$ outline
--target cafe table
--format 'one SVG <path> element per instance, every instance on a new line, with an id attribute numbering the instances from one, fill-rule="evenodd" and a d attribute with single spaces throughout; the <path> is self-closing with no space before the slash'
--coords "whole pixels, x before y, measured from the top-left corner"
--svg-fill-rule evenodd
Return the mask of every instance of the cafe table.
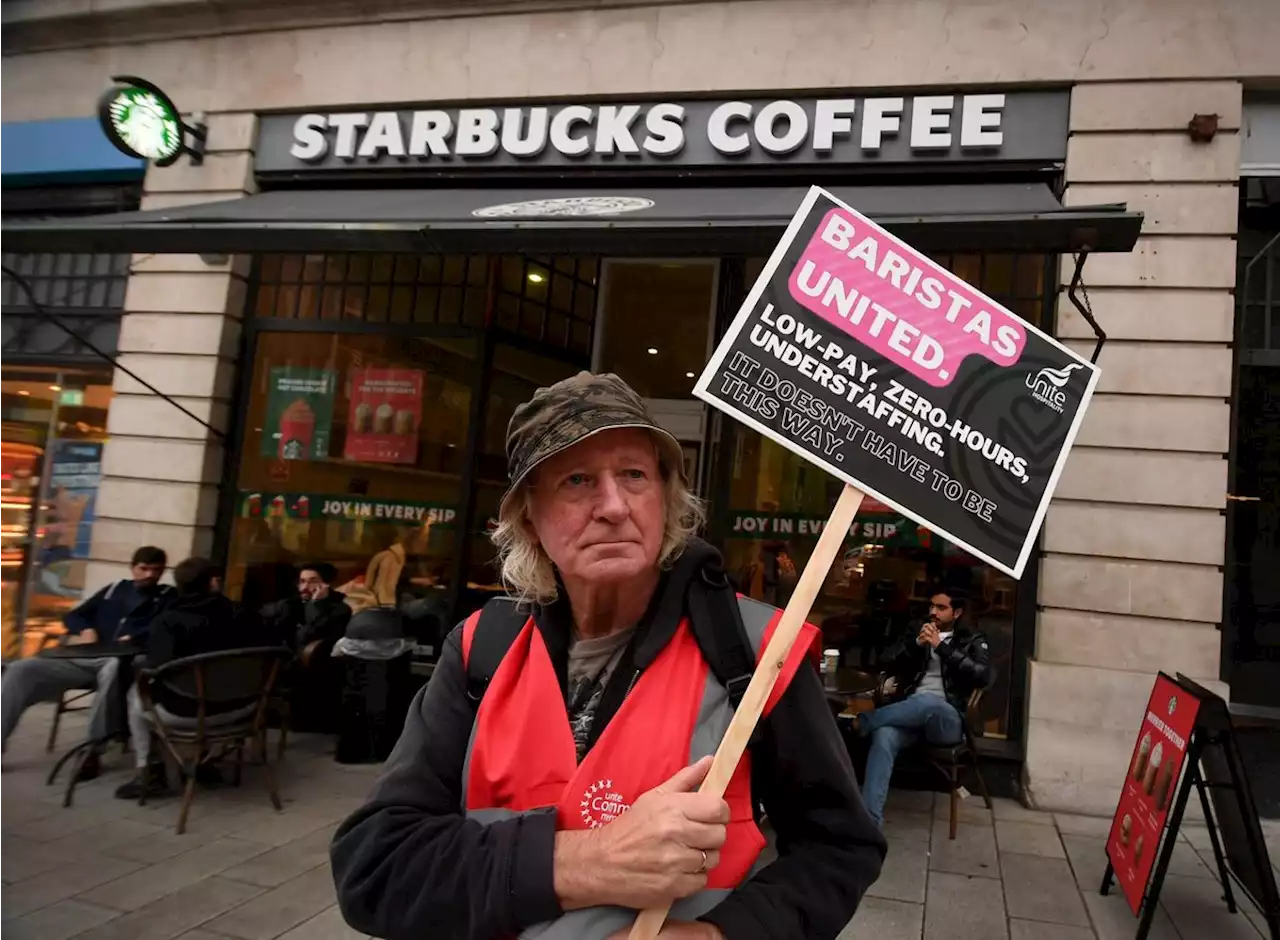
<path id="1" fill-rule="evenodd" d="M 89 754 L 99 751 L 114 739 L 127 737 L 127 691 L 132 682 L 132 661 L 141 651 L 131 643 L 114 643 L 67 644 L 45 650 L 36 655 L 48 659 L 94 659 L 113 658 L 119 661 L 116 688 L 119 726 L 98 737 L 89 737 L 77 743 L 61 756 L 50 772 L 45 785 L 52 785 L 62 767 L 71 761 L 70 776 L 62 804 L 64 808 L 71 805 L 79 773 Z"/>

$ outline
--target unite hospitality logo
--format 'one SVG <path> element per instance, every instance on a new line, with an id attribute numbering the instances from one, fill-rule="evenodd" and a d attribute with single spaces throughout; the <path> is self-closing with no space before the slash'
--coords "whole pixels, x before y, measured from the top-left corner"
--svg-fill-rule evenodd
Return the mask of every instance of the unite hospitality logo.
<path id="1" fill-rule="evenodd" d="M 1034 376 L 1028 375 L 1024 383 L 1031 391 L 1034 399 L 1059 413 L 1064 411 L 1066 400 L 1065 388 L 1073 371 L 1084 367 L 1077 363 L 1071 363 L 1060 369 L 1043 368 Z"/>
<path id="2" fill-rule="evenodd" d="M 580 814 L 583 821 L 589 828 L 594 829 L 611 822 L 630 809 L 630 803 L 626 801 L 621 793 L 614 790 L 613 779 L 599 779 L 585 790 L 580 805 Z"/>

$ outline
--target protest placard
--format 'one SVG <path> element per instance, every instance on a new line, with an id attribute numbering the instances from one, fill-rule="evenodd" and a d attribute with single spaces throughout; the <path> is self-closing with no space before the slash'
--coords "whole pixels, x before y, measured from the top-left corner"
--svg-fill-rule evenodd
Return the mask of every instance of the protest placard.
<path id="1" fill-rule="evenodd" d="M 1020 577 L 1099 374 L 1097 368 L 819 187 L 811 188 L 694 387 L 694 394 L 846 482 L 718 749 L 700 792 L 723 795 L 787 656 L 866 493 L 1014 577 Z M 654 940 L 670 908 L 641 911 L 629 940 Z"/>
<path id="2" fill-rule="evenodd" d="M 1097 367 L 816 186 L 809 193 L 694 388 L 699 397 L 1016 578 L 1020 577 L 1099 375 Z"/>

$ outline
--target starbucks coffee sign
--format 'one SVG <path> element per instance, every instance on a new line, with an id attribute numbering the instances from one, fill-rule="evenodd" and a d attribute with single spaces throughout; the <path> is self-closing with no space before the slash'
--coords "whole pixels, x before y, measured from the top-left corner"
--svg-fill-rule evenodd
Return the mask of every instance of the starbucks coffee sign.
<path id="1" fill-rule="evenodd" d="M 116 76 L 111 79 L 116 85 L 104 92 L 99 101 L 99 122 L 108 140 L 119 150 L 129 156 L 140 158 L 162 167 L 173 164 L 185 151 L 198 163 L 202 155 L 205 132 L 203 125 L 188 126 L 183 122 L 175 104 L 158 86 L 136 76 Z"/>
<path id="2" fill-rule="evenodd" d="M 260 120 L 255 169 L 261 173 L 461 171 L 483 168 L 623 167 L 848 164 L 977 161 L 1059 162 L 1065 159 L 1069 100 L 1067 91 L 995 91 L 903 95 L 744 98 L 740 99 L 442 106 L 401 109 L 315 110 L 302 113 L 264 115 Z"/>

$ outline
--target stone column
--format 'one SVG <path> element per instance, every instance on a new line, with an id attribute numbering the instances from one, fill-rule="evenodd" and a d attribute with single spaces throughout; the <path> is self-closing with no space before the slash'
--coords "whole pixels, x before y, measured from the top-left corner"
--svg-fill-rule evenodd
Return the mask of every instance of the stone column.
<path id="1" fill-rule="evenodd" d="M 85 588 L 89 591 L 125 575 L 132 550 L 145 543 L 165 548 L 172 564 L 190 555 L 210 553 L 225 454 L 223 440 L 117 368 L 108 420 L 108 436 Z M 233 388 L 249 259 L 243 255 L 211 263 L 195 255 L 150 254 L 133 256 L 119 341 L 119 362 L 225 435 L 230 425 L 228 410 Z M 167 169 L 149 168 L 144 185 L 143 210 L 242 197 L 251 190 L 254 117 L 250 113 L 207 116 L 208 146 L 202 166 L 192 166 L 185 157 Z"/>
<path id="2" fill-rule="evenodd" d="M 1026 780 L 1030 801 L 1042 808 L 1111 814 L 1156 670 L 1179 671 L 1222 690 L 1218 678 L 1230 410 L 1241 85 L 1232 81 L 1078 84 L 1073 91 L 1065 202 L 1076 205 L 1122 202 L 1145 213 L 1144 232 L 1132 254 L 1092 255 L 1083 271 L 1094 311 L 1109 338 L 1100 358 L 1102 378 L 1047 517 L 1043 536 L 1036 657 L 1031 665 Z M 1086 356 L 1092 351 L 1091 332 L 1064 294 L 1058 302 L 1058 334 Z M 1197 112 L 1219 114 L 1219 132 L 1210 144 L 1192 143 L 1186 125 Z M 1070 280 L 1071 259 L 1063 259 L 1062 282 Z"/>

